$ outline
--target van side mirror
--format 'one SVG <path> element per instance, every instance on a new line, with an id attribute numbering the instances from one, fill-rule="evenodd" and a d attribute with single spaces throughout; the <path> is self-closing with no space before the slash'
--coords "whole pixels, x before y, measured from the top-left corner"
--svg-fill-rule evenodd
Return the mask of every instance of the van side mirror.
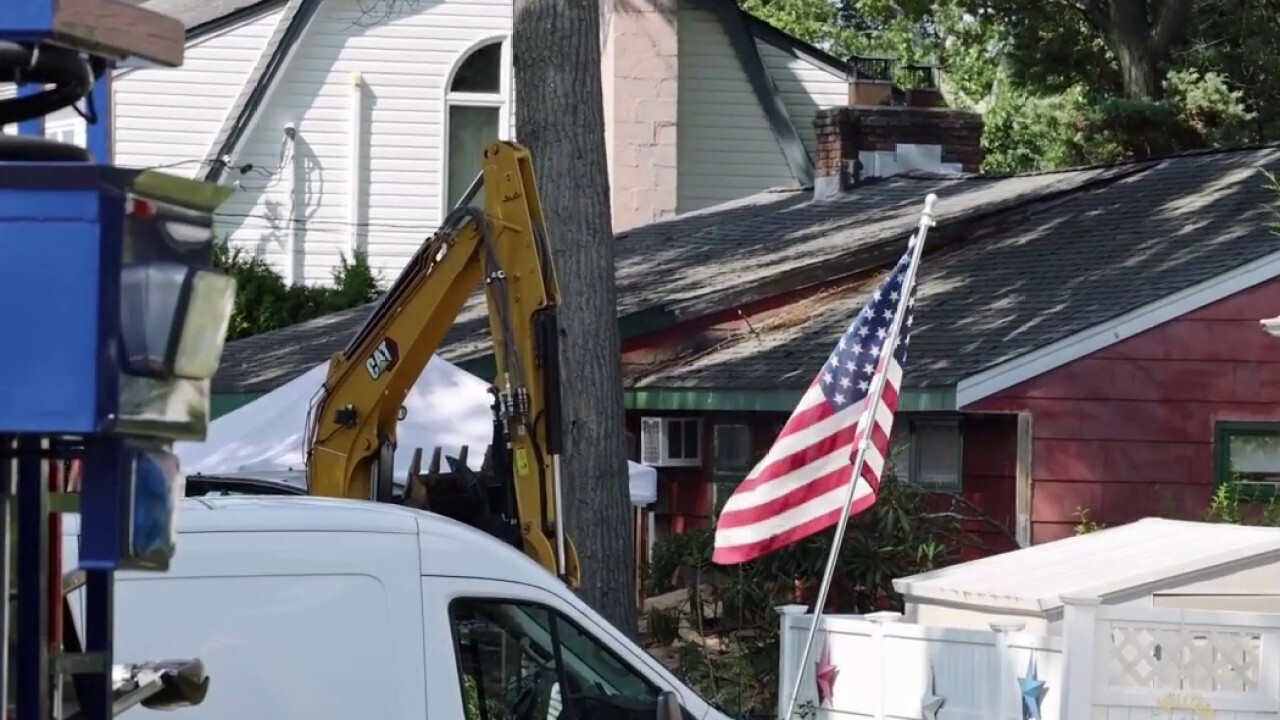
<path id="1" fill-rule="evenodd" d="M 658 698 L 656 720 L 683 720 L 684 714 L 678 695 L 674 692 L 669 690 L 661 692 Z"/>

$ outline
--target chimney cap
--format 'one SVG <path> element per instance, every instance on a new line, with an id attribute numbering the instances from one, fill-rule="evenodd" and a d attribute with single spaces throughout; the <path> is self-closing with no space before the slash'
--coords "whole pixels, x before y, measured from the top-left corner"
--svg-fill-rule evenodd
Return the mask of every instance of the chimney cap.
<path id="1" fill-rule="evenodd" d="M 852 55 L 848 62 L 847 82 L 894 83 L 898 78 L 898 70 L 900 65 L 905 75 L 904 89 L 913 90 L 939 90 L 938 73 L 942 65 L 935 62 L 923 62 L 902 64 L 895 57 L 878 55 Z"/>
<path id="2" fill-rule="evenodd" d="M 939 90 L 938 73 L 941 67 L 938 63 L 914 63 L 905 65 L 903 69 L 906 75 L 906 85 L 909 90 Z"/>
<path id="3" fill-rule="evenodd" d="M 897 60 L 890 56 L 854 55 L 849 58 L 849 67 L 847 81 L 852 82 L 860 81 L 883 82 L 892 82 Z"/>

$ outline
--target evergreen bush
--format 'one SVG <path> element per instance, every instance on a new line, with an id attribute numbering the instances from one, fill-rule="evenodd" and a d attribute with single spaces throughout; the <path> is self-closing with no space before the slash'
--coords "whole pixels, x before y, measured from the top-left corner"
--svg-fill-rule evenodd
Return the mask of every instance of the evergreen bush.
<path id="1" fill-rule="evenodd" d="M 227 340 L 232 341 L 274 330 L 371 302 L 382 293 L 380 276 L 370 265 L 364 251 L 356 251 L 349 260 L 344 254 L 332 272 L 332 284 L 324 286 L 299 284 L 291 285 L 262 257 L 221 242 L 215 246 L 215 266 L 236 278 L 237 294 Z"/>

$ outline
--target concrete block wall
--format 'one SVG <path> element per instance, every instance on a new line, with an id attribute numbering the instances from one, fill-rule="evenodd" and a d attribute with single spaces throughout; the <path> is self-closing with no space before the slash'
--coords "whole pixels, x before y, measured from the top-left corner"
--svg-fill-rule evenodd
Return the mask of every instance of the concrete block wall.
<path id="1" fill-rule="evenodd" d="M 605 21 L 603 63 L 605 114 L 612 194 L 614 231 L 618 232 L 676 215 L 677 183 L 678 0 L 603 0 L 609 6 L 602 16 Z"/>

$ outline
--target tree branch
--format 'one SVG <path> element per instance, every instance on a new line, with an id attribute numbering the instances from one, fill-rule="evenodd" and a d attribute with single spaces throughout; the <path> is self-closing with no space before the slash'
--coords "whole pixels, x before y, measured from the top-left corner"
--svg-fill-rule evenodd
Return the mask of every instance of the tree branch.
<path id="1" fill-rule="evenodd" d="M 1084 20 L 1105 35 L 1109 32 L 1110 28 L 1113 24 L 1105 0 L 1060 0 L 1067 6 L 1081 15 Z"/>
<path id="2" fill-rule="evenodd" d="M 951 495 L 952 502 L 976 514 L 976 519 L 989 525 L 996 529 L 1016 546 L 1018 545 L 1017 537 L 1011 530 L 1002 523 L 996 520 L 987 512 L 962 496 L 958 494 Z"/>

